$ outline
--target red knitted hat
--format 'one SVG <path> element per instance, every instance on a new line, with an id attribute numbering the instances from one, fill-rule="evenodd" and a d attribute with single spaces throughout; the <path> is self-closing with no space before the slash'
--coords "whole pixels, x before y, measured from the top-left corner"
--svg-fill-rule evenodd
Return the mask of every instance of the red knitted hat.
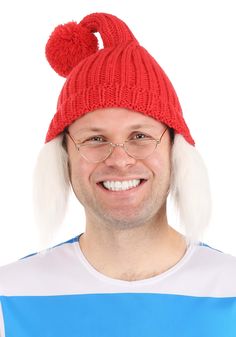
<path id="1" fill-rule="evenodd" d="M 166 74 L 152 56 L 141 46 L 125 23 L 113 15 L 102 13 L 95 13 L 85 17 L 79 24 L 72 22 L 56 27 L 49 39 L 46 46 L 46 56 L 51 66 L 58 74 L 67 78 L 59 97 L 57 107 L 57 111 L 52 120 L 47 133 L 46 143 L 53 139 L 78 118 L 89 112 L 100 108 L 121 107 L 142 113 L 164 123 L 183 136 L 190 144 L 194 145 L 194 141 L 184 120 L 178 98 L 174 89 Z M 95 32 L 99 32 L 103 41 L 103 48 L 99 50 Z"/>

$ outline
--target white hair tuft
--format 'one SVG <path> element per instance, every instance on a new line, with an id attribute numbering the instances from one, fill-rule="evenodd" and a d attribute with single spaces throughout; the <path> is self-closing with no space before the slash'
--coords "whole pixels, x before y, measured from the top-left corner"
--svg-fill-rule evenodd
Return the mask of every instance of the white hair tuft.
<path id="1" fill-rule="evenodd" d="M 194 146 L 190 145 L 184 138 L 184 137 L 176 133 L 172 150 L 172 169 L 171 190 L 171 194 L 180 219 L 180 224 L 184 227 L 187 243 L 202 241 L 203 233 L 209 222 L 211 211 L 211 202 L 210 189 L 208 175 L 205 165 L 202 158 Z"/>
<path id="2" fill-rule="evenodd" d="M 39 249 L 44 248 L 52 243 L 64 218 L 66 211 L 70 187 L 68 169 L 68 155 L 62 144 L 63 139 L 63 135 L 59 135 L 54 139 L 44 145 L 39 154 L 34 171 L 33 184 L 33 194 L 35 219 L 39 229 Z"/>

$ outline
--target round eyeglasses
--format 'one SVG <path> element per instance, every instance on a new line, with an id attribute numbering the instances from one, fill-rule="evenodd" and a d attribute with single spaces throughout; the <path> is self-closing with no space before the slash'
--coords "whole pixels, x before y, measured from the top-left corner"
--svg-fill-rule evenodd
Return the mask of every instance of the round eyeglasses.
<path id="1" fill-rule="evenodd" d="M 101 162 L 105 160 L 110 156 L 114 149 L 114 148 L 119 146 L 123 148 L 128 155 L 136 159 L 145 159 L 152 154 L 160 143 L 162 138 L 166 131 L 167 131 L 168 127 L 166 127 L 159 138 L 157 139 L 152 138 L 144 139 L 143 138 L 127 140 L 123 143 L 117 144 L 111 142 L 103 141 L 99 141 L 89 140 L 85 142 L 80 143 L 76 141 L 70 134 L 67 129 L 65 132 L 73 142 L 81 156 L 89 162 L 92 163 L 96 163 Z M 98 138 L 101 136 L 94 136 Z"/>

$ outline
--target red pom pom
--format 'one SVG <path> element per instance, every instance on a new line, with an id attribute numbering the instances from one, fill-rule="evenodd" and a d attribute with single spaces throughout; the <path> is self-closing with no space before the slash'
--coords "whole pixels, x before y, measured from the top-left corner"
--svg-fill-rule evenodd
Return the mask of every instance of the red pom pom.
<path id="1" fill-rule="evenodd" d="M 63 77 L 67 77 L 71 71 L 80 61 L 94 53 L 98 50 L 98 41 L 95 35 L 86 28 L 80 25 L 75 22 L 69 22 L 69 23 L 56 27 L 49 39 L 46 45 L 46 56 L 49 63 L 56 72 Z"/>

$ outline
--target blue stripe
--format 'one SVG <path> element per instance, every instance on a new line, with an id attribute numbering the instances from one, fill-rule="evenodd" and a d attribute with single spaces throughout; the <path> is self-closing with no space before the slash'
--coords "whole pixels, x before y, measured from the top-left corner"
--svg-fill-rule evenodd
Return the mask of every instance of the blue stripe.
<path id="1" fill-rule="evenodd" d="M 236 298 L 218 298 L 142 293 L 116 293 L 114 294 L 96 294 L 53 296 L 23 296 L 1 297 L 5 326 L 6 337 L 236 337 Z"/>
<path id="2" fill-rule="evenodd" d="M 203 246 L 209 248 L 218 252 L 223 253 L 223 252 L 213 247 L 208 245 L 208 244 L 201 242 L 200 241 L 199 246 Z"/>

